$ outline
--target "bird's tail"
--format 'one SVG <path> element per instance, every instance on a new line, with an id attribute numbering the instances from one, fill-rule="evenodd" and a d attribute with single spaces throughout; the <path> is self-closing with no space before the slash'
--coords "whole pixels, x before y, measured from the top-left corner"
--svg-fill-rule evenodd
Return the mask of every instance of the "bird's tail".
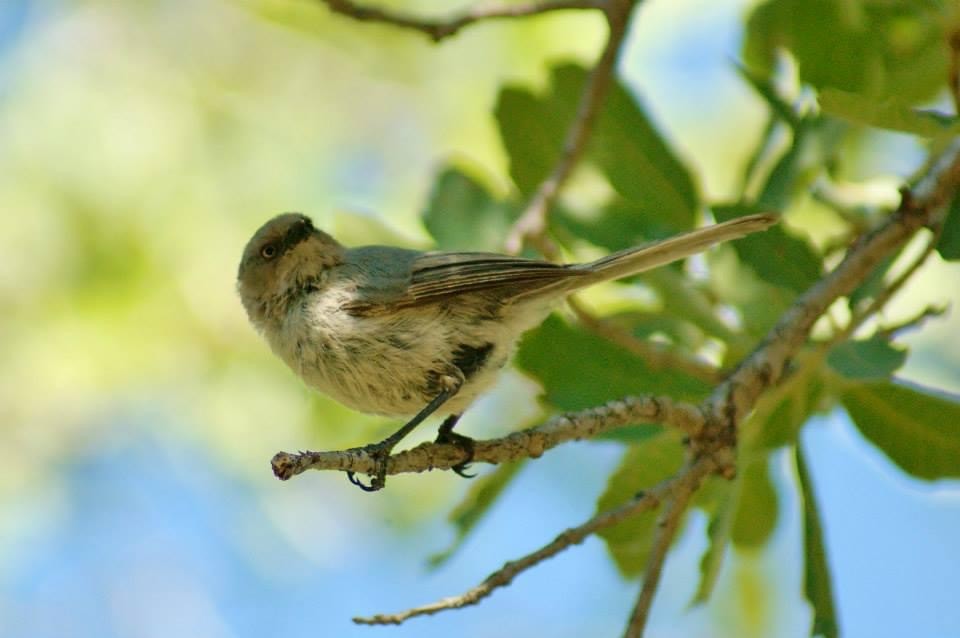
<path id="1" fill-rule="evenodd" d="M 587 271 L 591 274 L 589 283 L 583 281 L 577 288 L 601 281 L 612 280 L 631 275 L 679 260 L 702 251 L 715 244 L 736 239 L 758 231 L 765 230 L 779 221 L 779 215 L 763 213 L 744 216 L 711 226 L 698 229 L 659 241 L 652 242 L 613 253 L 595 261 L 573 266 L 574 269 Z"/>

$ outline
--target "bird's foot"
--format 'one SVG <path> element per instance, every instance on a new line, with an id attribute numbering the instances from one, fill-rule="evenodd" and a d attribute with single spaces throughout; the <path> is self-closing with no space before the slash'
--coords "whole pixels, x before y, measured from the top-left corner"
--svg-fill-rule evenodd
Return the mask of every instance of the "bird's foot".
<path id="1" fill-rule="evenodd" d="M 434 442 L 454 445 L 460 449 L 467 455 L 465 460 L 450 469 L 463 478 L 473 478 L 477 475 L 466 471 L 470 466 L 473 459 L 475 450 L 474 439 L 453 431 L 449 428 L 441 428 Z"/>
<path id="2" fill-rule="evenodd" d="M 374 473 L 369 475 L 371 478 L 369 484 L 365 484 L 357 477 L 355 471 L 347 471 L 347 479 L 354 485 L 366 492 L 373 492 L 381 489 L 385 486 L 387 465 L 393 445 L 384 445 L 385 442 L 375 443 L 358 449 L 374 459 L 375 465 L 375 469 Z"/>

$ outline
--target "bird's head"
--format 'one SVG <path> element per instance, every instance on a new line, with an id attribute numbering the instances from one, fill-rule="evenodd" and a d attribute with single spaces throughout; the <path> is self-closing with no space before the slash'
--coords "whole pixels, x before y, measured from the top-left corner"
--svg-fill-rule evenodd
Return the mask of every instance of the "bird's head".
<path id="1" fill-rule="evenodd" d="M 287 213 L 274 217 L 259 228 L 245 247 L 238 271 L 238 292 L 250 319 L 261 330 L 270 320 L 280 320 L 290 302 L 311 286 L 318 284 L 326 270 L 342 261 L 344 249 L 335 239 L 314 227 L 310 218 L 298 213 Z"/>

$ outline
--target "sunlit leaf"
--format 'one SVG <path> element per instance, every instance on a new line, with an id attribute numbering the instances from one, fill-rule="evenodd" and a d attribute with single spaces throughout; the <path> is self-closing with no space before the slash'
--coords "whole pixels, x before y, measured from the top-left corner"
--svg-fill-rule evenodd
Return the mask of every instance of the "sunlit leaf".
<path id="1" fill-rule="evenodd" d="M 427 208 L 423 216 L 425 226 L 442 250 L 485 250 L 496 251 L 500 249 L 510 227 L 518 215 L 518 210 L 510 204 L 494 200 L 486 190 L 475 181 L 455 168 L 447 168 L 436 179 Z"/>
<path id="2" fill-rule="evenodd" d="M 784 48 L 797 58 L 801 80 L 819 88 L 829 87 L 880 97 L 898 95 L 908 103 L 931 97 L 942 85 L 947 73 L 947 54 L 943 35 L 948 3 L 920 2 L 913 0 L 893 0 L 889 2 L 842 2 L 834 0 L 768 0 L 754 9 L 748 21 L 744 57 L 751 68 L 769 70 L 776 65 L 777 55 Z"/>
<path id="3" fill-rule="evenodd" d="M 748 236 L 731 243 L 734 249 L 742 260 L 753 268 L 757 275 L 772 284 L 798 292 L 805 290 L 820 278 L 822 271 L 822 262 L 807 242 L 786 232 L 780 224 L 765 231 Z M 713 207 L 714 213 L 718 221 L 725 221 L 756 211 L 739 205 Z"/>
<path id="4" fill-rule="evenodd" d="M 905 471 L 917 477 L 930 480 L 951 477 L 960 477 L 960 400 L 933 392 L 927 389 L 885 381 L 867 381 L 853 384 L 842 394 L 842 402 L 860 432 Z"/>
<path id="5" fill-rule="evenodd" d="M 933 114 L 912 108 L 892 95 L 881 102 L 860 94 L 829 88 L 823 90 L 819 95 L 819 103 L 824 112 L 854 123 L 927 137 L 934 137 L 948 132 L 957 123 L 937 117 Z"/>
<path id="6" fill-rule="evenodd" d="M 613 83 L 590 146 L 591 157 L 599 164 L 618 193 L 642 212 L 648 237 L 656 237 L 692 228 L 699 203 L 698 196 L 692 177 L 652 124 L 635 97 L 619 83 Z M 584 71 L 575 67 L 565 67 L 558 70 L 558 79 L 572 84 L 582 84 Z"/>
<path id="7" fill-rule="evenodd" d="M 775 528 L 778 517 L 778 496 L 769 476 L 769 455 L 759 455 L 744 466 L 738 468 L 737 504 L 731 531 L 731 540 L 740 547 L 759 547 L 765 543 Z"/>
<path id="8" fill-rule="evenodd" d="M 508 156 L 510 175 L 520 192 L 529 198 L 541 182 L 549 175 L 561 154 L 565 132 L 576 112 L 576 97 L 574 93 L 558 95 L 554 93 L 542 96 L 536 95 L 526 89 L 507 87 L 500 91 L 495 111 L 501 137 Z"/>
<path id="9" fill-rule="evenodd" d="M 635 99 L 621 84 L 614 82 L 596 122 L 587 148 L 586 159 L 597 164 L 615 189 L 636 212 L 626 238 L 656 237 L 692 227 L 698 205 L 698 198 L 692 178 L 653 126 Z M 529 196 L 553 168 L 560 156 L 564 139 L 576 112 L 587 77 L 587 71 L 573 64 L 553 68 L 549 92 L 541 97 L 523 89 L 509 87 L 501 91 L 495 111 L 502 139 L 510 160 L 510 174 L 521 192 Z"/>
<path id="10" fill-rule="evenodd" d="M 728 488 L 724 499 L 711 513 L 707 530 L 708 544 L 701 558 L 700 565 L 700 578 L 696 592 L 691 602 L 692 606 L 703 603 L 709 599 L 719 576 L 728 547 L 735 510 L 734 506 L 733 489 Z"/>

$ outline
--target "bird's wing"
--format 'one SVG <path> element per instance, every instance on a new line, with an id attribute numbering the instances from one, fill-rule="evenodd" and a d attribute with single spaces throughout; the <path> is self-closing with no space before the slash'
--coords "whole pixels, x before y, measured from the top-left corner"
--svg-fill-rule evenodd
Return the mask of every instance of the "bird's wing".
<path id="1" fill-rule="evenodd" d="M 394 286 L 389 294 L 379 294 L 362 302 L 355 302 L 345 309 L 361 314 L 376 311 L 377 307 L 409 307 L 432 303 L 442 299 L 468 292 L 500 290 L 505 301 L 516 296 L 566 279 L 582 277 L 585 273 L 559 264 L 490 253 L 450 253 L 435 252 L 420 254 L 410 262 L 409 278 L 403 287 Z"/>
<path id="2" fill-rule="evenodd" d="M 503 288 L 508 297 L 564 279 L 579 277 L 584 274 L 560 264 L 490 253 L 426 253 L 414 262 L 409 293 L 418 300 L 426 300 L 467 292 Z"/>

